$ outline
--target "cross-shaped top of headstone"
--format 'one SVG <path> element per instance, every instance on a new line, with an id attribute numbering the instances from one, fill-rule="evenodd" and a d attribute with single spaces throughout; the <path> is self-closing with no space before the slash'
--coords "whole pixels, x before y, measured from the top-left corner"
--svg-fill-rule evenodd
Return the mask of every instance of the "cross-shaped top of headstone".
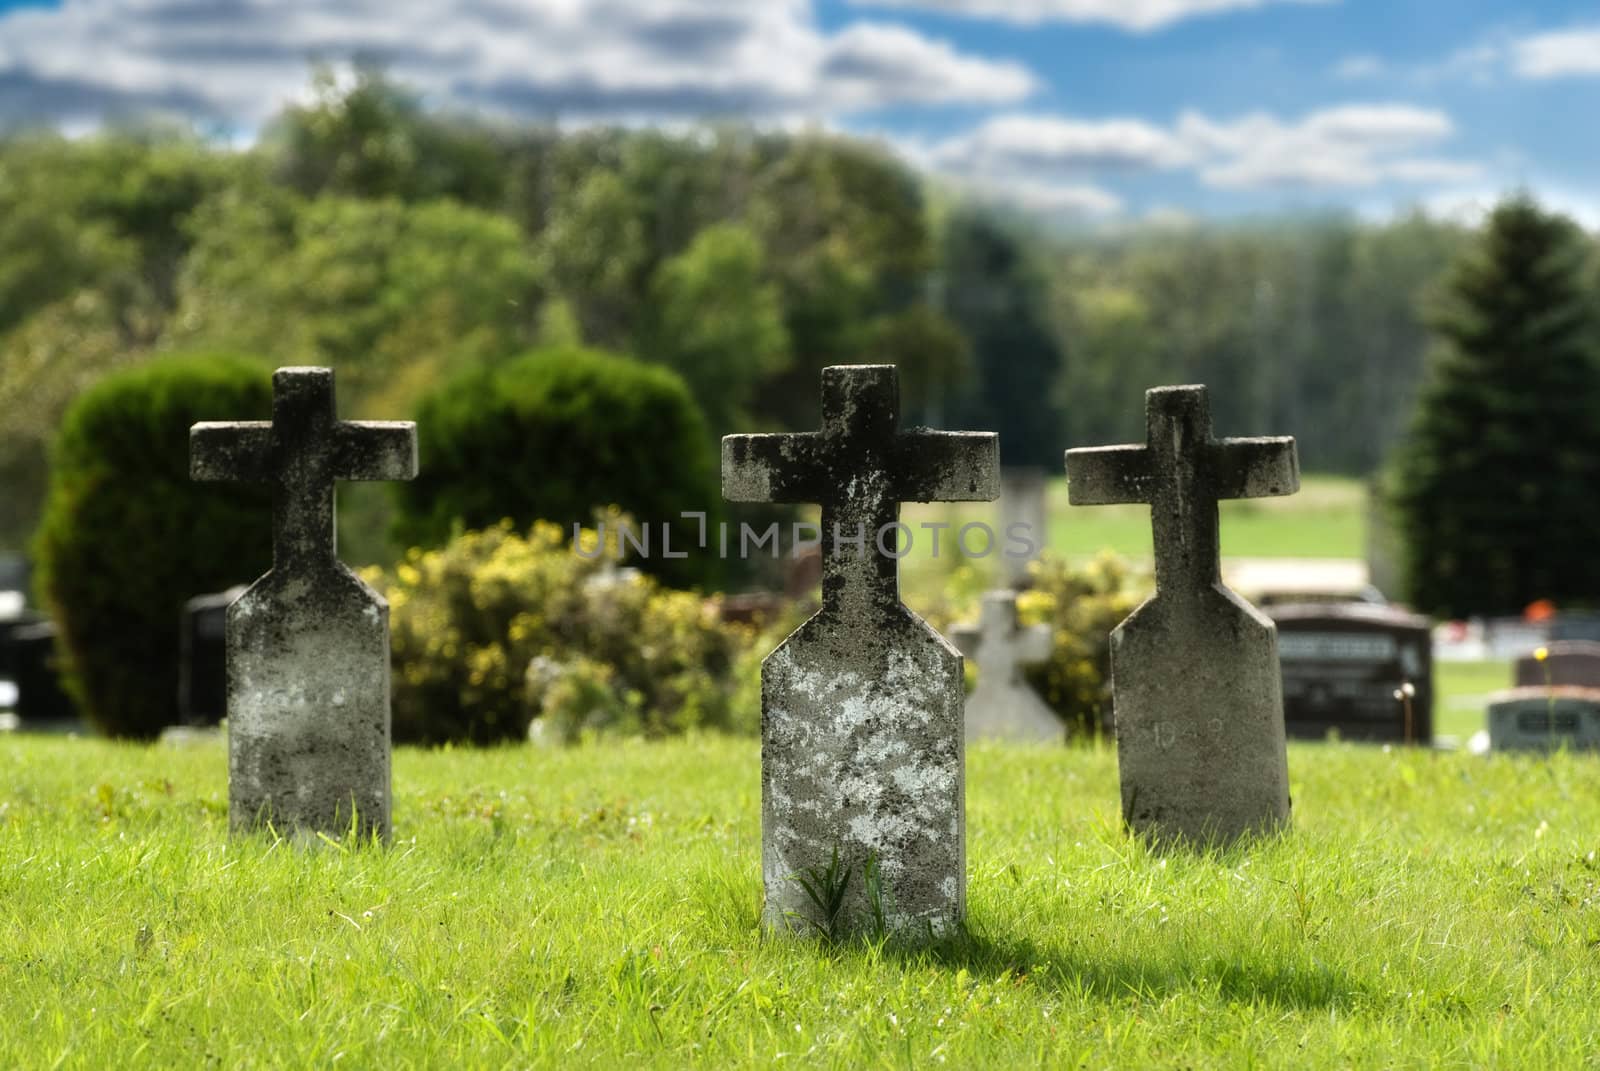
<path id="1" fill-rule="evenodd" d="M 1048 662 L 1053 650 L 1053 633 L 1051 627 L 1043 624 L 1024 627 L 1019 624 L 1015 593 L 1009 590 L 984 593 L 978 622 L 972 625 L 961 625 L 952 630 L 952 635 L 962 653 L 976 660 L 981 680 L 990 679 L 1009 682 L 1018 680 L 1020 668 Z"/>
<path id="2" fill-rule="evenodd" d="M 201 422 L 191 428 L 191 478 L 198 480 L 272 483 L 274 487 L 274 571 L 312 570 L 335 563 L 334 481 L 412 479 L 418 472 L 415 423 L 338 421 L 335 411 L 333 370 L 325 368 L 289 367 L 274 372 L 273 419 L 269 422 Z"/>
<path id="3" fill-rule="evenodd" d="M 1147 391 L 1147 443 L 1067 450 L 1069 503 L 1076 505 L 1143 503 L 1151 505 L 1157 590 L 1179 594 L 1201 590 L 1220 582 L 1218 500 L 1287 495 L 1298 491 L 1300 474 L 1293 437 L 1213 438 L 1208 399 L 1205 386 L 1171 386 Z"/>
<path id="4" fill-rule="evenodd" d="M 897 372 L 893 365 L 831 366 L 822 371 L 822 430 L 813 432 L 725 436 L 723 440 L 723 490 L 729 502 L 820 503 L 824 567 L 823 590 L 824 613 L 838 608 L 845 599 L 866 609 L 890 610 L 899 605 L 897 559 L 879 549 L 879 537 L 893 551 L 895 534 L 886 530 L 897 522 L 900 501 L 990 501 L 998 496 L 998 437 L 992 433 L 900 429 Z M 865 552 L 846 554 L 838 544 L 854 542 L 860 534 Z"/>

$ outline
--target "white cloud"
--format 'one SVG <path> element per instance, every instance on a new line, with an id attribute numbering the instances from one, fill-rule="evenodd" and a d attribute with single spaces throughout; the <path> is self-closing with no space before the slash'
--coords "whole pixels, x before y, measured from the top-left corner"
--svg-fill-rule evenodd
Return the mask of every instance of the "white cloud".
<path id="1" fill-rule="evenodd" d="M 1514 72 L 1523 78 L 1540 79 L 1579 76 L 1600 76 L 1600 25 L 1539 34 L 1520 39 L 1512 43 L 1511 60 Z"/>
<path id="2" fill-rule="evenodd" d="M 1386 64 L 1378 57 L 1366 54 L 1346 56 L 1333 69 L 1334 77 L 1346 80 L 1364 80 L 1378 77 L 1386 71 Z"/>
<path id="3" fill-rule="evenodd" d="M 1050 21 L 1107 23 L 1127 30 L 1140 32 L 1156 30 L 1187 19 L 1237 10 L 1257 9 L 1272 4 L 1301 4 L 1332 3 L 1338 0 L 849 0 L 854 5 L 887 8 L 911 8 L 978 18 L 987 18 L 1028 25 Z"/>
<path id="4" fill-rule="evenodd" d="M 1115 216 L 1123 211 L 1123 198 L 1064 169 L 1046 167 L 1026 168 L 1000 163 L 975 151 L 963 151 L 961 146 L 1010 117 L 986 122 L 969 134 L 931 142 L 881 129 L 874 131 L 855 130 L 856 136 L 871 136 L 913 168 L 961 196 L 1003 204 L 1033 212 L 1077 220 Z"/>
<path id="5" fill-rule="evenodd" d="M 1498 203 L 1517 191 L 1513 188 L 1495 189 L 1484 186 L 1448 188 L 1432 194 L 1420 200 L 1420 205 L 1428 214 L 1470 226 L 1479 226 Z M 1536 199 L 1544 210 L 1562 213 L 1572 218 L 1581 226 L 1592 231 L 1600 230 L 1600 200 L 1588 192 L 1577 192 L 1559 187 L 1541 186 L 1535 194 Z"/>
<path id="6" fill-rule="evenodd" d="M 1118 119 L 1094 121 L 1038 115 L 1011 114 L 992 117 L 969 133 L 949 139 L 931 150 L 934 163 L 949 170 L 970 174 L 1007 174 L 1019 172 L 1050 175 L 1073 174 L 1093 171 L 1136 170 L 1177 166 L 1190 157 L 1185 145 L 1171 133 L 1138 119 Z"/>
<path id="7" fill-rule="evenodd" d="M 1241 189 L 1278 187 L 1347 188 L 1370 186 L 1386 181 L 1411 182 L 1461 181 L 1477 174 L 1476 164 L 1412 154 L 1449 138 L 1454 126 L 1444 113 L 1402 105 L 1347 105 L 1318 111 L 1291 123 L 1263 113 L 1221 123 L 1196 113 L 1186 113 L 1177 124 L 1180 136 L 1198 152 L 1209 158 L 1200 170 L 1202 181 L 1214 187 Z"/>
<path id="8" fill-rule="evenodd" d="M 1102 218 L 1120 213 L 1124 206 L 1122 199 L 1110 191 L 1088 184 L 1058 184 L 1028 181 L 989 182 L 983 187 L 999 198 L 1029 211 L 1045 214 L 1095 218 Z"/>
<path id="9" fill-rule="evenodd" d="M 1044 200 L 1049 190 L 1064 190 L 1061 199 L 1080 198 L 1084 180 L 1120 173 L 1193 169 L 1205 185 L 1233 189 L 1291 188 L 1310 189 L 1352 189 L 1383 184 L 1462 184 L 1480 177 L 1478 164 L 1431 154 L 1455 132 L 1450 118 L 1442 112 L 1400 104 L 1353 104 L 1319 110 L 1291 121 L 1261 112 L 1223 121 L 1195 112 L 1184 113 L 1170 128 L 1133 118 L 1090 119 L 1030 114 L 1008 114 L 990 118 L 973 129 L 931 145 L 901 143 L 908 157 L 927 169 L 1000 188 L 1025 189 L 1033 200 Z"/>
<path id="10" fill-rule="evenodd" d="M 149 108 L 255 123 L 304 91 L 310 62 L 371 58 L 436 99 L 523 115 L 693 117 L 735 114 L 769 117 L 830 114 L 893 105 L 1014 102 L 1028 96 L 1037 82 L 1023 65 L 971 55 L 903 26 L 859 22 L 830 33 L 818 27 L 810 0 L 347 0 L 336 6 L 316 0 L 65 0 L 60 8 L 25 8 L 0 15 L 0 120 L 68 121 Z"/>
<path id="11" fill-rule="evenodd" d="M 948 42 L 927 38 L 901 25 L 876 23 L 858 23 L 847 27 L 829 41 L 820 70 L 826 96 L 844 105 L 855 104 L 864 107 L 897 102 L 928 103 L 951 102 L 1006 103 L 1025 98 L 1037 88 L 1036 78 L 1025 68 L 1015 63 L 1000 63 L 961 54 Z"/>
<path id="12" fill-rule="evenodd" d="M 1414 68 L 1411 72 L 1412 77 L 1418 84 L 1431 85 L 1442 82 L 1463 81 L 1479 85 L 1491 85 L 1501 72 L 1506 56 L 1506 49 L 1500 41 L 1489 41 L 1457 49 L 1439 62 Z"/>

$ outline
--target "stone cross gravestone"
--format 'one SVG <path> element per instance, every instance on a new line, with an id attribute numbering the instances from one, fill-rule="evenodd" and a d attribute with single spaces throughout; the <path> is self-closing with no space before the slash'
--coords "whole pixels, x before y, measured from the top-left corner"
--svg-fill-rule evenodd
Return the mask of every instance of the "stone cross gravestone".
<path id="1" fill-rule="evenodd" d="M 1432 631 L 1428 619 L 1387 605 L 1368 603 L 1279 603 L 1264 609 L 1275 625 L 1282 675 L 1286 730 L 1289 738 L 1322 740 L 1335 731 L 1342 740 L 1429 744 L 1433 737 Z M 1409 698 L 1395 696 L 1407 684 L 1412 685 Z"/>
<path id="2" fill-rule="evenodd" d="M 1546 656 L 1542 661 L 1532 654 L 1519 657 L 1515 664 L 1514 685 L 1518 687 L 1571 686 L 1600 689 L 1600 642 L 1581 640 L 1564 640 L 1549 643 L 1545 648 Z"/>
<path id="3" fill-rule="evenodd" d="M 1022 668 L 1046 662 L 1052 653 L 1052 632 L 1048 625 L 1019 626 L 1015 592 L 1002 590 L 984 594 L 978 623 L 955 628 L 951 634 L 962 654 L 975 660 L 978 670 L 977 686 L 965 701 L 966 740 L 991 739 L 1060 743 L 1064 738 L 1065 724 L 1022 677 Z"/>
<path id="4" fill-rule="evenodd" d="M 896 529 L 901 501 L 990 501 L 998 494 L 998 439 L 994 434 L 900 429 L 897 378 L 894 366 L 839 366 L 822 372 L 822 431 L 793 434 L 735 435 L 723 439 L 723 488 L 730 502 L 820 503 L 823 546 L 822 608 L 764 660 L 762 675 L 762 787 L 764 923 L 799 929 L 810 923 L 835 934 L 883 926 L 904 933 L 943 933 L 963 918 L 965 903 L 963 689 L 961 655 L 899 600 Z"/>
<path id="5" fill-rule="evenodd" d="M 1218 500 L 1289 494 L 1299 490 L 1298 462 L 1293 438 L 1213 439 L 1207 392 L 1203 386 L 1176 386 L 1147 391 L 1147 443 L 1066 451 L 1070 504 L 1148 503 L 1152 515 L 1156 592 L 1111 634 L 1113 704 L 1125 822 L 1155 841 L 1224 842 L 1286 824 L 1290 808 L 1280 671 L 1273 623 L 1221 583 Z"/>
<path id="6" fill-rule="evenodd" d="M 346 422 L 335 418 L 333 371 L 321 368 L 283 368 L 275 372 L 272 422 L 199 423 L 191 430 L 191 475 L 195 480 L 263 482 L 273 484 L 273 567 L 228 608 L 226 631 L 230 825 L 236 832 L 266 824 L 301 835 L 341 835 L 352 828 L 387 839 L 390 831 L 390 664 L 387 602 L 336 559 L 334 481 L 411 479 L 417 472 L 415 425 L 409 422 Z"/>

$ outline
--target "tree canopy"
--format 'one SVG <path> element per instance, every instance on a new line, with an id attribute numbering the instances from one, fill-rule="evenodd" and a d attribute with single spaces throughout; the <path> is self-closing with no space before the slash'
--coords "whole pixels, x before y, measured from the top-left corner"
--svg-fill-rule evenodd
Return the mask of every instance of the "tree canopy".
<path id="1" fill-rule="evenodd" d="M 441 114 L 373 70 L 346 84 L 320 75 L 308 103 L 288 109 L 244 152 L 169 130 L 114 130 L 77 140 L 29 135 L 0 140 L 0 405 L 0 478 L 8 493 L 0 546 L 21 546 L 38 520 L 48 442 L 68 401 L 104 374 L 171 349 L 224 348 L 269 364 L 322 362 L 337 366 L 347 416 L 405 417 L 437 381 L 498 366 L 540 344 L 597 347 L 677 372 L 708 417 L 708 432 L 814 428 L 819 370 L 829 364 L 890 360 L 901 367 L 907 421 L 1002 430 L 1007 462 L 1058 466 L 1062 448 L 1142 437 L 1138 400 L 1148 385 L 1208 382 L 1219 434 L 1295 434 L 1308 470 L 1369 473 L 1383 460 L 1428 373 L 1421 299 L 1472 235 L 1467 229 L 1418 215 L 1382 225 L 1334 216 L 1133 227 L 1094 233 L 1053 228 L 955 200 L 876 144 L 813 131 L 775 132 L 728 124 L 683 131 L 513 126 Z M 355 491 L 341 518 L 381 532 Z"/>

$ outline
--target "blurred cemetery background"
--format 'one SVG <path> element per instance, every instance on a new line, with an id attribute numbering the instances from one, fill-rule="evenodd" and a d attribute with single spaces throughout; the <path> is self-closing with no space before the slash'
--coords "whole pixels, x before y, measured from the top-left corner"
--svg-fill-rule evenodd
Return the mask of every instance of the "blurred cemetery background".
<path id="1" fill-rule="evenodd" d="M 1294 435 L 1305 476 L 1299 495 L 1222 505 L 1224 578 L 1279 621 L 1291 734 L 1465 746 L 1488 725 L 1490 695 L 1516 684 L 1573 687 L 1577 707 L 1600 698 L 1526 660 L 1552 644 L 1600 640 L 1600 248 L 1566 197 L 1506 180 L 1465 211 L 1401 190 L 1389 208 L 1316 197 L 1118 213 L 1081 183 L 1038 197 L 946 164 L 954 154 L 1078 175 L 1146 140 L 1145 154 L 1196 152 L 1198 115 L 1178 134 L 1005 113 L 919 153 L 916 138 L 707 108 L 716 121 L 574 121 L 464 104 L 381 64 L 313 67 L 269 114 L 228 125 L 161 100 L 144 109 L 108 108 L 90 124 L 0 104 L 0 716 L 8 728 L 143 737 L 220 717 L 222 616 L 230 599 L 269 565 L 266 491 L 190 485 L 187 428 L 198 419 L 266 419 L 274 366 L 333 366 L 345 418 L 417 420 L 423 473 L 413 484 L 340 488 L 341 552 L 393 606 L 396 738 L 402 742 L 569 740 L 589 730 L 661 736 L 697 727 L 754 732 L 759 659 L 815 602 L 816 556 L 789 556 L 787 526 L 815 511 L 728 507 L 720 498 L 717 442 L 725 433 L 815 428 L 818 372 L 832 363 L 897 364 L 905 424 L 1001 432 L 1007 492 L 998 504 L 906 506 L 905 601 L 946 633 L 975 620 L 985 591 L 1014 587 L 1022 623 L 1051 627 L 1051 654 L 1028 679 L 1073 733 L 1102 731 L 1109 710 L 1106 634 L 1149 591 L 1149 508 L 1068 509 L 1063 450 L 1144 439 L 1143 391 L 1159 384 L 1209 384 L 1217 435 Z M 1324 109 L 1291 131 L 1269 119 L 1209 131 L 1240 167 L 1265 167 L 1239 141 L 1277 138 L 1278 163 L 1327 149 L 1364 190 L 1452 162 L 1418 153 L 1447 134 L 1435 110 L 1391 105 Z M 784 556 L 595 559 L 571 553 L 573 525 L 671 524 L 676 547 L 694 546 L 699 525 L 785 525 Z M 1042 524 L 1042 554 L 1022 565 L 954 543 L 962 525 Z M 1580 724 L 1513 692 L 1533 711 L 1532 736 Z M 1559 648 L 1581 679 L 1600 649 Z M 976 70 L 946 45 L 936 65 L 947 76 Z M 31 33 L 53 8 L 0 20 Z M 923 526 L 944 524 L 945 545 L 935 558 Z"/>

